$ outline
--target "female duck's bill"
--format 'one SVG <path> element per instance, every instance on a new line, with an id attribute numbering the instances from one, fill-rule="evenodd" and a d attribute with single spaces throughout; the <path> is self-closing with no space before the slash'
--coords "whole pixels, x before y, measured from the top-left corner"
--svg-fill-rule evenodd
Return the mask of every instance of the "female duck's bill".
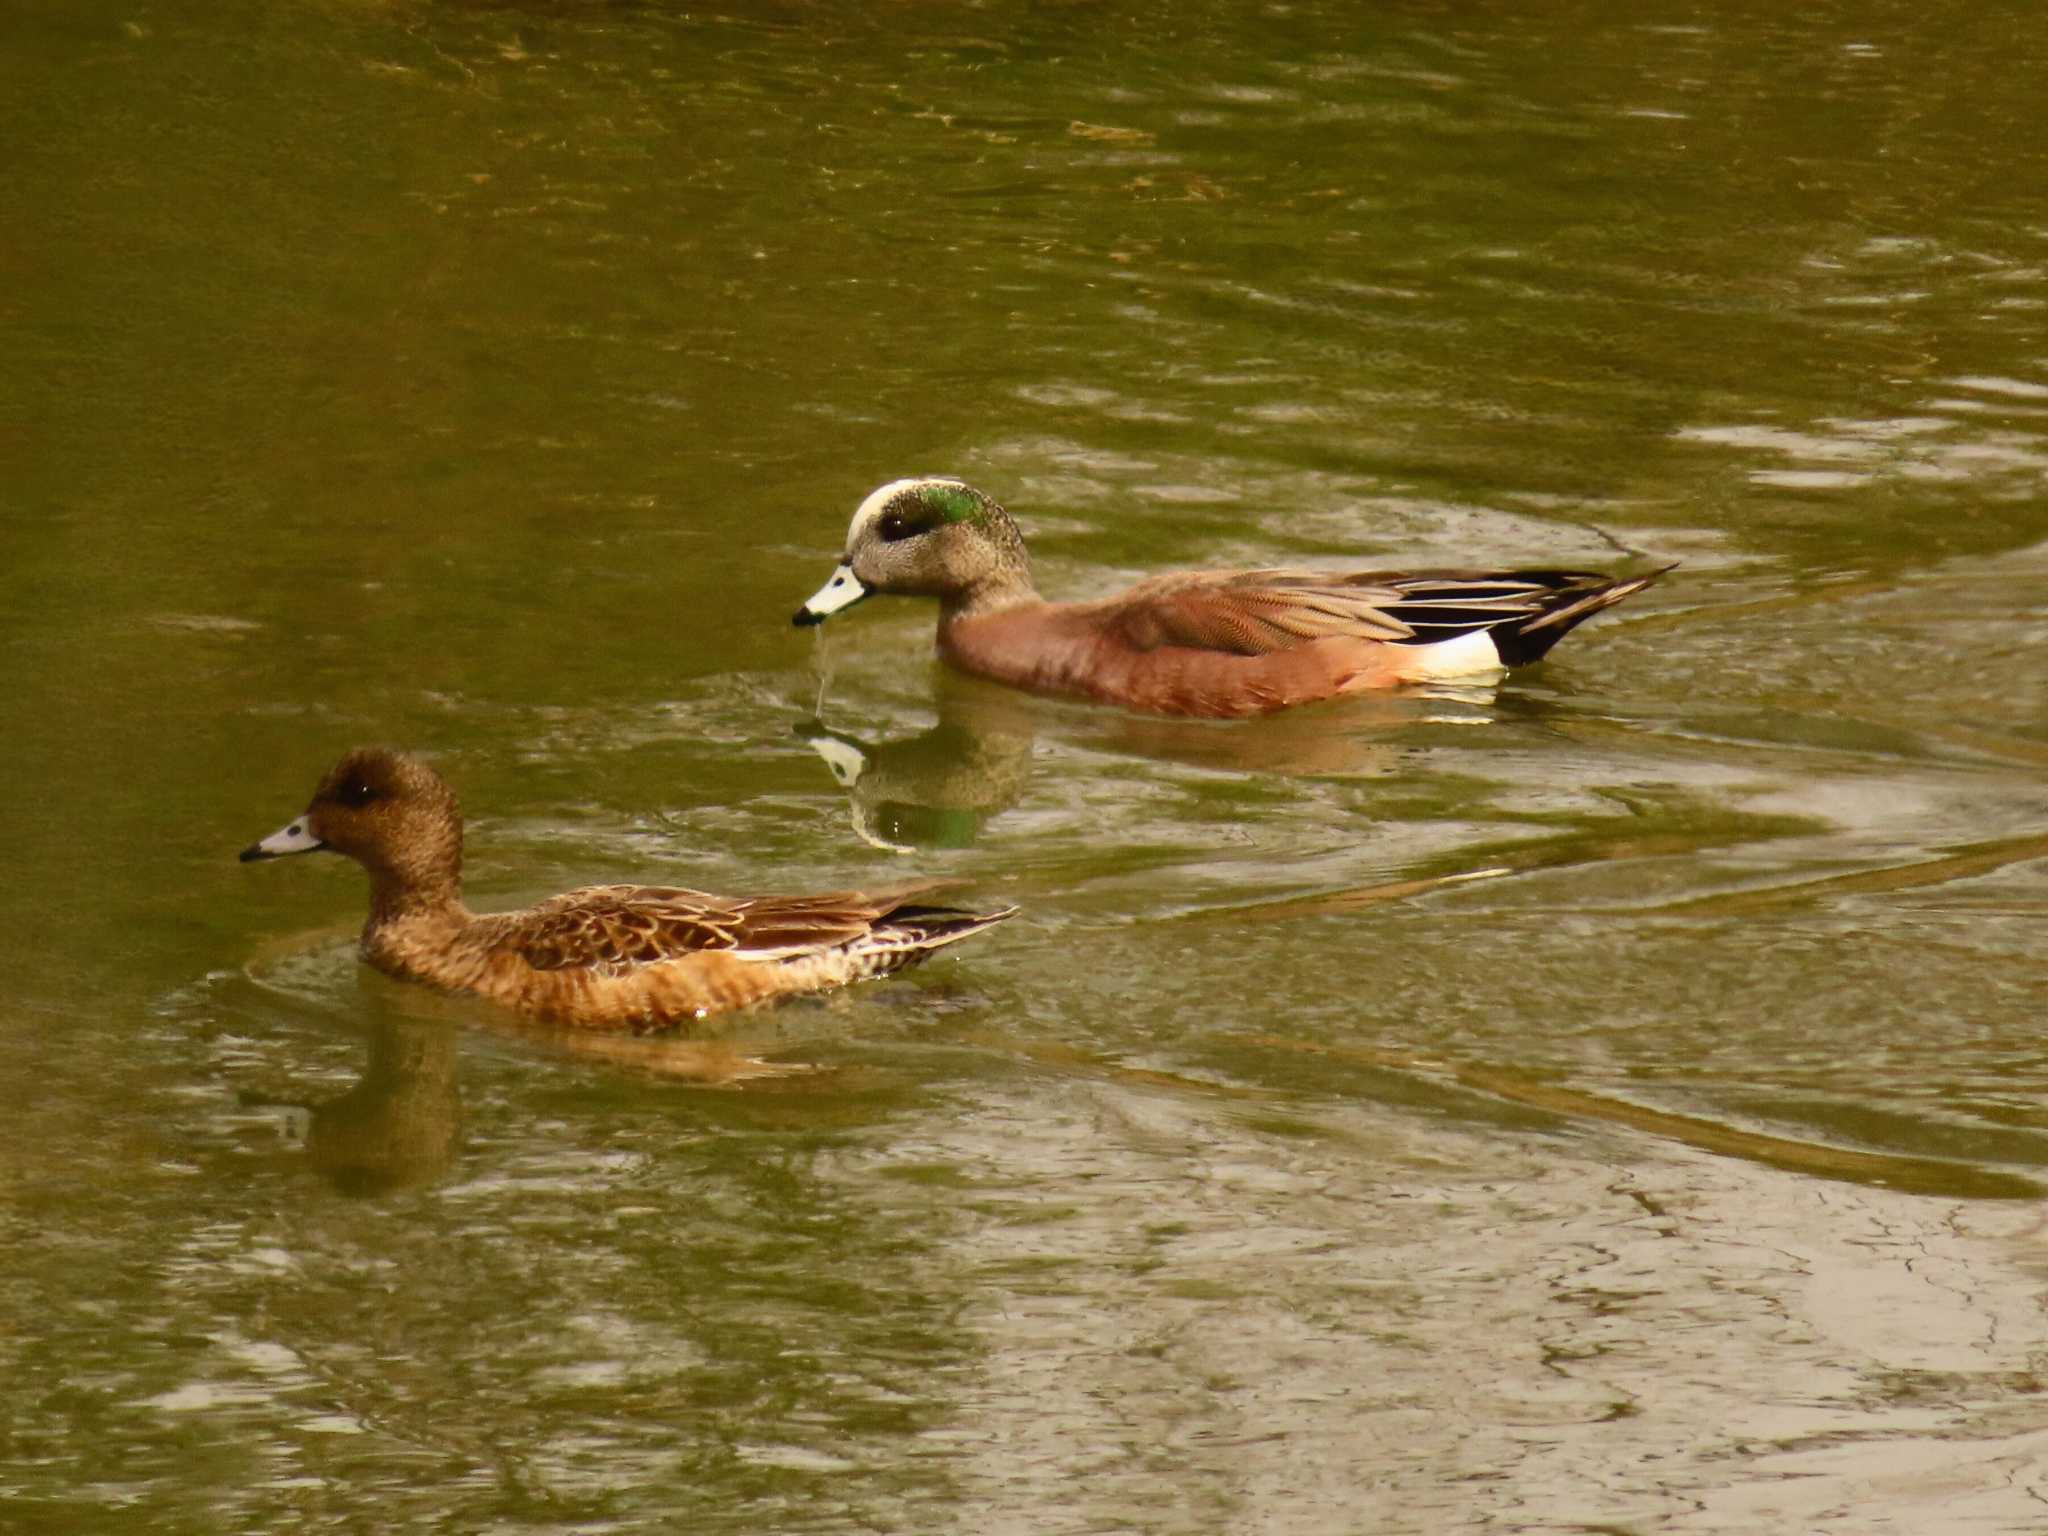
<path id="1" fill-rule="evenodd" d="M 792 623 L 800 628 L 821 624 L 829 615 L 851 607 L 872 595 L 872 590 L 856 576 L 849 563 L 842 561 L 827 582 L 797 610 Z"/>
<path id="2" fill-rule="evenodd" d="M 285 827 L 242 850 L 239 856 L 240 862 L 250 862 L 321 850 L 327 847 L 326 843 L 312 832 L 307 818 L 301 817 Z"/>

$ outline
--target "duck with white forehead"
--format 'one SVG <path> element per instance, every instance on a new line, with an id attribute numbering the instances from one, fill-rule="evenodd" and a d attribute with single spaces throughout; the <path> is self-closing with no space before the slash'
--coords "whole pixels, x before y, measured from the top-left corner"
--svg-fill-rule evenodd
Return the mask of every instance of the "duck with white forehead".
<path id="1" fill-rule="evenodd" d="M 1117 596 L 1093 602 L 1049 603 L 1035 589 L 1022 536 L 1009 514 L 983 491 L 950 476 L 893 480 L 868 495 L 853 516 L 843 557 L 832 578 L 794 614 L 797 626 L 813 625 L 877 592 L 939 599 L 938 652 L 962 671 L 1037 693 L 1080 698 L 1150 713 L 1210 717 L 1250 716 L 1352 694 L 1448 679 L 1479 678 L 1540 659 L 1570 628 L 1649 585 L 1663 570 L 1630 577 L 1561 569 L 1447 569 L 1341 572 L 1276 568 L 1172 573 L 1151 578 Z"/>

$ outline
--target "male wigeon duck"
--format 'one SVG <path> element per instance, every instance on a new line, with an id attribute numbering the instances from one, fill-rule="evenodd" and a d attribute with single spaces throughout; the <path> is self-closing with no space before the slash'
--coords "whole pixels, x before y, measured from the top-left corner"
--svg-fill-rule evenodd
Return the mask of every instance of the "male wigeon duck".
<path id="1" fill-rule="evenodd" d="M 350 751 L 321 781 L 303 815 L 241 853 L 243 862 L 326 849 L 355 858 L 371 875 L 371 910 L 360 939 L 363 957 L 386 974 L 450 991 L 473 992 L 548 1022 L 596 1030 L 653 1032 L 747 1005 L 822 990 L 898 971 L 1013 914 L 1015 907 L 980 914 L 919 902 L 933 884 L 800 896 L 724 897 L 681 888 L 622 885 L 579 888 L 522 910 L 474 915 L 460 900 L 462 821 L 456 797 L 438 773 L 416 757 L 385 748 Z"/>
<path id="2" fill-rule="evenodd" d="M 1038 693 L 1077 697 L 1158 714 L 1219 717 L 1260 715 L 1299 704 L 1419 682 L 1479 676 L 1537 660 L 1576 624 L 1648 586 L 1662 571 L 1629 578 L 1562 570 L 1444 570 L 1345 573 L 1283 569 L 1175 573 L 1154 577 L 1113 598 L 1083 603 L 1048 603 L 1035 590 L 1021 533 L 1007 512 L 988 495 L 956 478 L 924 477 L 895 480 L 870 493 L 853 515 L 844 556 L 829 581 L 796 612 L 796 625 L 814 625 L 876 592 L 937 597 L 941 604 L 936 645 L 941 656 L 963 671 Z"/>

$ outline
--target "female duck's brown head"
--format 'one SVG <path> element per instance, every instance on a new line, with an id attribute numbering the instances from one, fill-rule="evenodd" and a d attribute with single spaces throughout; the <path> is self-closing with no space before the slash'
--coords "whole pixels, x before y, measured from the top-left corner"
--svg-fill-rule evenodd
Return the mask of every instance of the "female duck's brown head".
<path id="1" fill-rule="evenodd" d="M 795 625 L 810 626 L 874 593 L 939 597 L 949 613 L 991 611 L 1035 596 L 1022 537 L 1007 512 L 990 497 L 962 481 L 942 476 L 893 480 L 867 496 L 853 516 L 842 561 L 828 581 L 794 616 Z"/>
<path id="2" fill-rule="evenodd" d="M 302 816 L 241 852 L 243 862 L 326 849 L 354 858 L 371 873 L 376 901 L 453 901 L 458 895 L 462 845 L 461 818 L 455 794 L 434 770 L 418 758 L 386 748 L 359 748 L 347 754 L 321 781 Z"/>

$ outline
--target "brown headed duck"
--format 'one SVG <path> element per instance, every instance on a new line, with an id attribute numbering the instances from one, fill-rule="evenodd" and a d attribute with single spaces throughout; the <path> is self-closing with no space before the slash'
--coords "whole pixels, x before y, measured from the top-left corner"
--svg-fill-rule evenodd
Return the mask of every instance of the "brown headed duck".
<path id="1" fill-rule="evenodd" d="M 1354 693 L 1434 680 L 1480 676 L 1536 660 L 1577 623 L 1648 586 L 1662 571 L 1629 578 L 1563 570 L 1446 570 L 1344 573 L 1280 569 L 1176 573 L 1154 577 L 1113 598 L 1083 603 L 1048 603 L 1034 589 L 1023 539 L 1010 515 L 985 493 L 955 478 L 925 477 L 890 481 L 865 498 L 853 517 L 844 554 L 830 580 L 795 613 L 797 626 L 813 625 L 876 592 L 936 597 L 941 604 L 936 645 L 942 658 L 966 672 L 1038 693 L 1074 696 L 1151 713 L 1216 717 L 1250 716 Z"/>
<path id="2" fill-rule="evenodd" d="M 864 892 L 729 898 L 681 888 L 621 885 L 580 888 L 519 911 L 474 915 L 460 900 L 462 822 L 455 795 L 432 767 L 405 753 L 369 747 L 348 753 L 322 780 L 302 816 L 240 853 L 245 862 L 325 849 L 351 856 L 370 873 L 372 909 L 360 939 L 364 958 L 389 975 L 451 991 L 472 992 L 549 1022 L 595 1030 L 651 1032 L 759 1002 L 827 989 L 900 970 L 1013 914 L 1015 907 L 979 914 L 920 902 L 930 883 Z"/>

